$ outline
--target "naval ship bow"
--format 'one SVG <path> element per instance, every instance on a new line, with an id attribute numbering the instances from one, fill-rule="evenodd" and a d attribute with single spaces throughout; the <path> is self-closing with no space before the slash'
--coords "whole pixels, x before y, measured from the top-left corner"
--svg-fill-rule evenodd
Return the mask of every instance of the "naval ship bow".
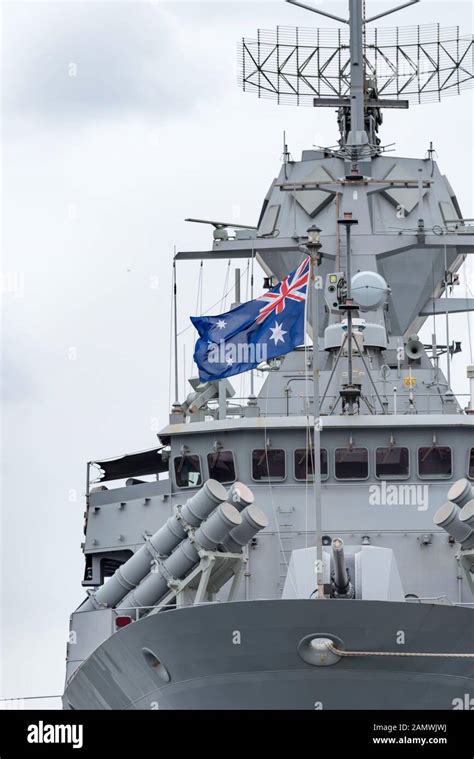
<path id="1" fill-rule="evenodd" d="M 471 396 L 457 398 L 452 389 L 452 358 L 463 346 L 448 333 L 451 314 L 474 311 L 474 298 L 453 296 L 464 260 L 474 252 L 474 226 L 463 216 L 453 188 L 436 163 L 432 144 L 423 159 L 396 157 L 380 137 L 384 113 L 460 93 L 473 82 L 473 39 L 437 25 L 392 28 L 374 27 L 372 22 L 417 1 L 369 17 L 361 0 L 350 0 L 348 19 L 293 0 L 296 5 L 339 22 L 338 28 L 277 28 L 243 40 L 238 52 L 242 90 L 283 103 L 335 109 L 340 136 L 336 146 L 306 149 L 296 162 L 285 147 L 279 175 L 272 181 L 255 227 L 214 221 L 211 251 L 180 251 L 174 256 L 175 363 L 178 355 L 176 270 L 189 261 L 241 260 L 264 269 L 264 287 L 271 291 L 305 260 L 309 260 L 307 337 L 303 345 L 250 371 L 248 397 L 237 398 L 231 379 L 190 380 L 191 393 L 180 399 L 176 366 L 175 399 L 167 425 L 159 434 L 160 447 L 116 458 L 91 461 L 88 466 L 84 554 L 86 599 L 71 616 L 64 709 L 453 709 L 474 708 L 474 489 L 474 366 L 467 366 Z M 433 323 L 432 338 L 424 344 L 419 333 L 429 316 Z M 241 272 L 237 266 L 233 307 L 239 307 Z M 441 319 L 446 339 L 441 345 L 436 332 Z"/>

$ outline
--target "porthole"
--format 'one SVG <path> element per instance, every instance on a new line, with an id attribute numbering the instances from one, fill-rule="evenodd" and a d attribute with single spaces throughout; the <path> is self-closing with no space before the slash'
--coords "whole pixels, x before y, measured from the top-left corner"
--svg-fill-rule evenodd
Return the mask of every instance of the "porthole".
<path id="1" fill-rule="evenodd" d="M 142 648 L 142 653 L 146 662 L 151 669 L 165 682 L 169 682 L 171 678 L 168 671 L 164 665 L 154 652 L 147 648 Z"/>

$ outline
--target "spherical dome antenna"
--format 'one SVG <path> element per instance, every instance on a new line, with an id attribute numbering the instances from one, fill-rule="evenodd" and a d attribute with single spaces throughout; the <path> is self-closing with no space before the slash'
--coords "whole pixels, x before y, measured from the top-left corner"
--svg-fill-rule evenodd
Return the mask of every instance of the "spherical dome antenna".
<path id="1" fill-rule="evenodd" d="M 372 310 L 377 308 L 385 302 L 390 289 L 382 276 L 376 272 L 368 271 L 358 272 L 351 279 L 352 297 L 361 310 Z"/>

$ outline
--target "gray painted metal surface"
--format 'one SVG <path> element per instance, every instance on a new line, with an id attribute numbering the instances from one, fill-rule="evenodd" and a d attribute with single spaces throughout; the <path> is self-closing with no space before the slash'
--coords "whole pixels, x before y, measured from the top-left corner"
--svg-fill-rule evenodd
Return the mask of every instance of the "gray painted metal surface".
<path id="1" fill-rule="evenodd" d="M 448 346 L 422 344 L 416 336 L 428 316 L 472 310 L 472 299 L 439 297 L 456 288 L 456 274 L 466 255 L 474 253 L 474 228 L 464 221 L 453 188 L 432 157 L 417 159 L 384 155 L 371 116 L 372 104 L 362 112 L 364 80 L 353 70 L 354 100 L 352 109 L 342 103 L 340 113 L 349 137 L 336 148 L 305 150 L 299 162 L 286 159 L 267 193 L 258 225 L 238 231 L 216 221 L 212 251 L 179 253 L 175 259 L 256 257 L 266 274 L 282 280 L 301 260 L 310 224 L 321 228 L 322 253 L 315 350 L 299 348 L 268 367 L 257 397 L 237 398 L 230 380 L 220 387 L 190 378 L 192 393 L 173 405 L 168 424 L 161 430 L 155 480 L 141 481 L 132 470 L 126 480 L 112 481 L 113 463 L 94 482 L 89 466 L 84 549 L 86 566 L 83 584 L 91 594 L 72 616 L 64 708 L 128 709 L 215 708 L 451 709 L 467 694 L 474 695 L 474 659 L 449 657 L 452 653 L 474 654 L 473 510 L 470 483 L 474 481 L 474 398 L 455 398 L 439 363 Z M 447 653 L 445 658 L 331 656 L 332 666 L 319 666 L 325 637 L 350 650 Z M 192 505 L 203 501 L 202 485 L 216 477 L 221 471 L 217 497 L 194 523 Z M 354 592 L 337 597 L 330 544 L 347 546 L 336 567 L 339 578 L 348 576 Z M 352 34 L 356 51 L 361 29 L 357 17 L 362 3 L 351 0 Z M 314 450 L 321 463 L 320 499 L 309 463 Z M 338 223 L 345 218 L 356 219 L 349 248 Z M 357 402 L 343 404 L 349 377 L 357 391 Z M 149 473 L 156 455 L 142 453 L 139 464 Z M 122 458 L 116 471 L 139 466 L 133 456 Z M 322 567 L 317 568 L 316 533 L 324 544 Z M 323 598 L 314 598 L 317 571 L 321 570 Z M 226 499 L 232 506 L 228 515 L 211 510 Z M 347 317 L 352 284 L 355 303 L 349 331 Z M 313 375 L 322 399 L 314 409 Z M 225 452 L 230 469 L 214 469 Z M 267 459 L 275 453 L 278 471 L 270 472 Z"/>
<path id="2" fill-rule="evenodd" d="M 452 709 L 454 700 L 474 691 L 474 660 L 400 657 L 348 657 L 329 667 L 316 667 L 305 662 L 297 652 L 301 641 L 308 636 L 328 635 L 341 641 L 347 650 L 410 652 L 463 652 L 472 645 L 472 610 L 438 605 L 369 601 L 266 600 L 226 604 L 211 604 L 153 615 L 129 626 L 106 641 L 76 673 L 65 690 L 64 703 L 75 708 L 112 709 L 371 709 Z M 158 664 L 151 666 L 142 649 L 152 652 L 170 677 L 165 680 Z M 397 644 L 401 631 L 405 631 L 405 644 Z"/>

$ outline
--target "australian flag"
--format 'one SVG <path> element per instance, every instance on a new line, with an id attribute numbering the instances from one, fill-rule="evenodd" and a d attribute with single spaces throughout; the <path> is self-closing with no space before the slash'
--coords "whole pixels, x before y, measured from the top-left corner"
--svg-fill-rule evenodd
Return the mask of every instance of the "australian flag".
<path id="1" fill-rule="evenodd" d="M 305 304 L 309 275 L 309 259 L 307 258 L 280 283 L 268 292 L 256 299 L 240 305 L 223 314 L 216 316 L 190 317 L 199 334 L 194 353 L 194 359 L 198 367 L 200 380 L 205 381 L 221 379 L 247 371 L 256 367 L 261 363 L 285 354 L 304 342 L 305 326 Z"/>

